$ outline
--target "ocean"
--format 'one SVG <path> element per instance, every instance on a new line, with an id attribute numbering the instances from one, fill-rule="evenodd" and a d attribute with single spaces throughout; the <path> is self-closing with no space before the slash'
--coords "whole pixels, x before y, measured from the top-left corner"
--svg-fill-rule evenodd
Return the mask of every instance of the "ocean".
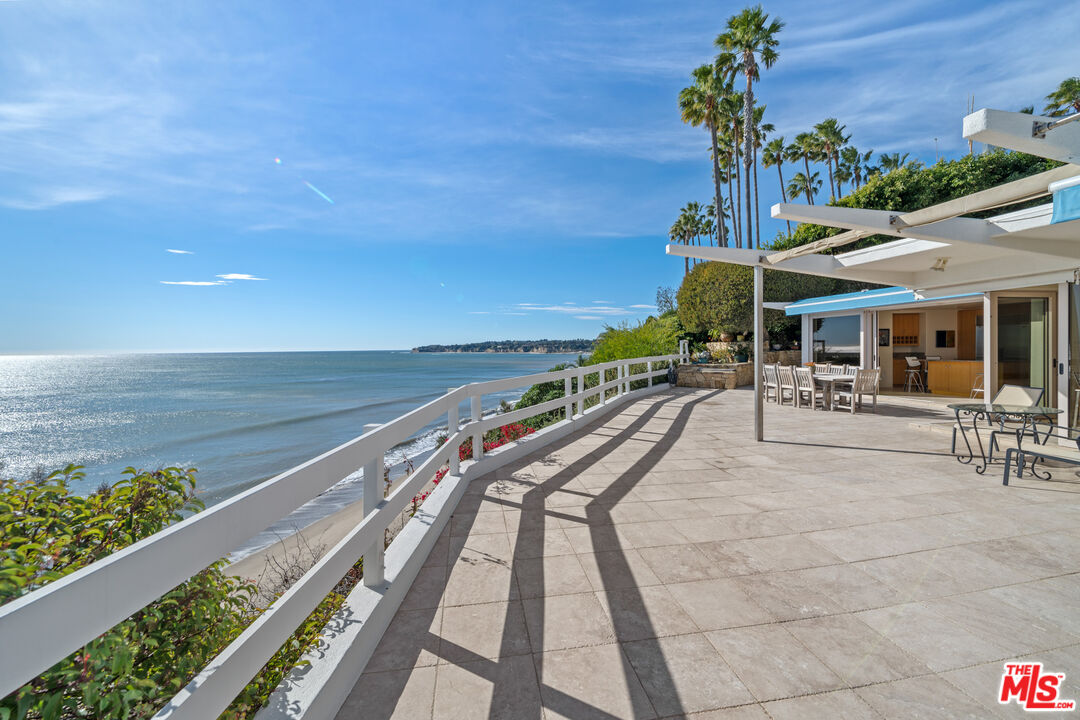
<path id="1" fill-rule="evenodd" d="M 75 491 L 88 494 L 103 481 L 115 482 L 124 468 L 196 467 L 199 497 L 209 506 L 362 434 L 364 424 L 386 422 L 465 383 L 541 372 L 559 363 L 577 361 L 577 355 L 545 354 L 440 354 L 399 351 L 338 352 L 141 354 L 86 356 L 0 356 L 0 472 L 4 477 L 25 478 L 40 467 L 49 473 L 70 463 L 83 464 L 87 476 Z M 237 558 L 273 541 L 279 535 L 307 525 L 362 497 L 359 471 L 236 552 Z M 387 465 L 400 464 L 405 456 L 416 462 L 434 447 L 436 435 L 445 427 L 435 423 L 387 454 Z M 484 397 L 485 411 L 493 411 L 502 400 L 514 401 L 526 388 Z"/>

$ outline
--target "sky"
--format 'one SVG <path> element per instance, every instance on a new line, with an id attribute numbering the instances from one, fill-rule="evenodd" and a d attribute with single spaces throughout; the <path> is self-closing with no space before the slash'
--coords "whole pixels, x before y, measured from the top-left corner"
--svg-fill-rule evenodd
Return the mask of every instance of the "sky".
<path id="1" fill-rule="evenodd" d="M 593 337 L 608 324 L 638 321 L 653 312 L 657 286 L 678 286 L 683 260 L 664 255 L 667 231 L 685 202 L 711 200 L 707 133 L 681 123 L 676 100 L 692 69 L 714 57 L 713 40 L 742 3 L 694 2 L 451 3 L 229 2 L 144 3 L 125 0 L 0 0 L 0 353 L 368 349 L 489 340 Z M 777 133 L 790 138 L 828 116 L 840 119 L 860 149 L 907 153 L 928 163 L 967 152 L 959 130 L 970 95 L 978 107 L 1014 109 L 1041 101 L 1063 78 L 1080 73 L 1080 3 L 952 2 L 912 0 L 895 3 L 769 2 L 764 9 L 785 21 L 776 66 L 763 72 L 756 93 Z M 768 206 L 781 199 L 773 169 L 760 171 L 762 238 L 773 237 L 780 226 L 768 218 Z"/>

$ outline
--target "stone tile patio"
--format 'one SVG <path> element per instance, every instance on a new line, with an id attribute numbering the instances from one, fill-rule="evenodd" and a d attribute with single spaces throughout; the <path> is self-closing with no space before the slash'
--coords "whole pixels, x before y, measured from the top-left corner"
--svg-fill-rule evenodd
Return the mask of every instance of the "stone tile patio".
<path id="1" fill-rule="evenodd" d="M 1038 659 L 1067 676 L 1063 698 L 1080 700 L 1080 480 L 1065 470 L 1052 482 L 1025 479 L 1003 488 L 999 467 L 980 477 L 948 455 L 949 436 L 914 428 L 913 423 L 947 420 L 940 405 L 883 397 L 877 414 L 826 413 L 767 405 L 765 443 L 751 443 L 752 397 L 750 391 L 675 390 L 634 402 L 600 423 L 473 483 L 338 718 L 738 718 L 1023 717 L 1018 705 L 1000 706 L 995 699 L 1004 660 Z"/>

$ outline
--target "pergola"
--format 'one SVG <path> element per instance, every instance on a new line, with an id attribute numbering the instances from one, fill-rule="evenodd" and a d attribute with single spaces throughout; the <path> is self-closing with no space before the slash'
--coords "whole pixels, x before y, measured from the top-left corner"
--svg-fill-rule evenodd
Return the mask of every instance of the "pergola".
<path id="1" fill-rule="evenodd" d="M 667 245 L 666 254 L 754 267 L 754 291 L 755 439 L 763 439 L 761 378 L 763 353 L 762 290 L 764 268 L 905 287 L 922 297 L 930 298 L 1078 281 L 1080 277 L 1080 217 L 1062 216 L 1063 203 L 1050 202 L 983 219 L 967 216 L 1055 195 L 1068 196 L 1073 204 L 1080 185 L 1080 123 L 1072 123 L 1080 114 L 1063 119 L 984 109 L 964 118 L 964 138 L 1065 162 L 1062 167 L 912 212 L 779 203 L 771 208 L 771 217 L 839 228 L 846 232 L 786 251 Z M 1058 296 L 1058 358 L 1068 358 L 1067 297 Z M 821 251 L 832 251 L 874 234 L 897 238 L 877 246 L 825 255 Z M 991 333 L 984 334 L 984 358 L 991 357 Z M 984 311 L 988 323 L 991 309 L 986 295 Z"/>

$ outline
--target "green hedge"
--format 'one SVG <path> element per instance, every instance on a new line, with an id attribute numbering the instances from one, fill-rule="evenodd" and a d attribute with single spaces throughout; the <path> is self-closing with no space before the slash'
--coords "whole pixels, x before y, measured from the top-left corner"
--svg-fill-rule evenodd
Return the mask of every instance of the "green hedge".
<path id="1" fill-rule="evenodd" d="M 864 186 L 831 204 L 838 206 L 855 208 L 912 211 L 943 202 L 1052 169 L 1062 163 L 1043 158 L 1004 150 L 997 150 L 976 155 L 970 155 L 954 160 L 942 160 L 930 167 L 909 165 L 886 174 L 872 177 Z M 805 223 L 797 227 L 790 238 L 781 232 L 772 244 L 773 249 L 781 250 L 803 245 L 842 232 L 840 229 Z M 873 236 L 843 247 L 841 252 L 877 244 L 896 239 L 887 236 Z M 1002 212 L 1001 209 L 974 215 L 983 217 Z"/>

